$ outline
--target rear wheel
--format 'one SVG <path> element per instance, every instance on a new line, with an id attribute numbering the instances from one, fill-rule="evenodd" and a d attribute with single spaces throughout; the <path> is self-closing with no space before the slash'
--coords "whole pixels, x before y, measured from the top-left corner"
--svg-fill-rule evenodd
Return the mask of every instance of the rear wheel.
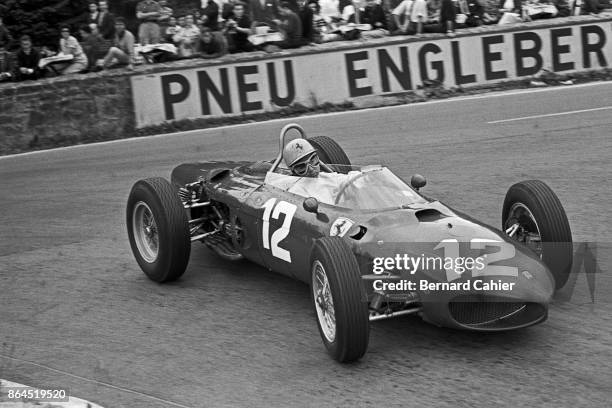
<path id="1" fill-rule="evenodd" d="M 161 283 L 178 279 L 184 272 L 189 260 L 191 245 L 187 215 L 174 187 L 163 178 L 151 178 L 135 182 L 128 199 L 126 219 L 130 244 L 135 257 L 142 270 L 152 280 Z"/>
<path id="2" fill-rule="evenodd" d="M 503 229 L 508 235 L 532 248 L 540 257 L 550 270 L 555 280 L 555 286 L 557 290 L 563 287 L 568 280 L 572 265 L 573 257 L 573 252 L 571 231 L 567 217 L 559 199 L 549 186 L 538 180 L 529 180 L 517 183 L 510 187 L 506 195 L 503 206 L 502 217 Z"/>
<path id="3" fill-rule="evenodd" d="M 367 350 L 369 339 L 369 323 L 368 304 L 362 296 L 361 279 L 357 262 L 349 246 L 341 237 L 326 237 L 316 241 L 311 258 L 311 279 L 312 299 L 316 313 L 319 330 L 325 346 L 332 357 L 339 362 L 346 363 L 357 360 L 363 356 Z"/>
<path id="4" fill-rule="evenodd" d="M 320 160 L 327 164 L 333 164 L 346 166 L 350 166 L 351 163 L 348 157 L 340 145 L 334 140 L 326 136 L 315 136 L 306 139 L 311 143 L 318 153 Z M 348 173 L 349 169 L 345 167 L 339 167 L 334 169 L 341 173 Z"/>

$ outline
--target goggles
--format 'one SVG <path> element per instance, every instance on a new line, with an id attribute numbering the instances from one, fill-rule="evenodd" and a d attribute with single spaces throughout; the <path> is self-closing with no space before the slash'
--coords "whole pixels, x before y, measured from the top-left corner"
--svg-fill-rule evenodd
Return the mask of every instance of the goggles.
<path id="1" fill-rule="evenodd" d="M 314 167 L 319 165 L 320 161 L 318 155 L 314 152 L 307 160 L 293 165 L 292 168 L 293 172 L 298 176 L 304 176 L 309 173 L 310 168 L 314 168 Z"/>

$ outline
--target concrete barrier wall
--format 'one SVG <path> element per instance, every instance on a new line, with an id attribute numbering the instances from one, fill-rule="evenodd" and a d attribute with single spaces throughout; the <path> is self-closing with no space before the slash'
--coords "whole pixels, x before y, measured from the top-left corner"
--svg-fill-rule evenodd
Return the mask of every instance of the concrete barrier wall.
<path id="1" fill-rule="evenodd" d="M 333 50 L 272 57 L 145 75 L 131 77 L 137 126 L 142 127 L 179 119 L 191 119 L 273 111 L 298 103 L 308 106 L 324 103 L 339 103 L 365 97 L 372 97 L 414 90 L 426 81 L 437 81 L 448 87 L 480 85 L 532 76 L 544 69 L 557 73 L 567 73 L 607 67 L 612 60 L 612 23 L 600 21 L 539 28 L 526 26 L 476 35 L 468 33 L 454 38 L 441 37 L 435 38 L 385 39 Z"/>
<path id="2" fill-rule="evenodd" d="M 172 63 L 141 66 L 133 72 L 119 70 L 100 73 L 48 79 L 36 82 L 0 85 L 0 153 L 28 150 L 39 148 L 135 136 L 137 129 L 176 120 L 209 118 L 279 110 L 296 103 L 308 106 L 378 98 L 415 89 L 426 80 L 438 80 L 450 87 L 480 85 L 531 76 L 544 68 L 562 74 L 609 67 L 612 62 L 612 14 L 596 17 L 586 16 L 535 22 L 507 28 L 490 26 L 459 32 L 455 39 L 440 35 L 422 37 L 389 37 L 375 40 L 332 43 L 271 54 L 261 52 L 227 57 L 217 61 L 189 60 Z"/>

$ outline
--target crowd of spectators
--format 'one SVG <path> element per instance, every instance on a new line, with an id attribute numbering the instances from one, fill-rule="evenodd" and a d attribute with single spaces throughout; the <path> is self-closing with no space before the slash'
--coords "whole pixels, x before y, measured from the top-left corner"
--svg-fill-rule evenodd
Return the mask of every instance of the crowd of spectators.
<path id="1" fill-rule="evenodd" d="M 56 53 L 43 46 L 40 50 L 33 46 L 33 39 L 26 35 L 14 38 L 18 33 L 9 33 L 0 15 L 0 81 L 36 79 L 42 77 L 95 71 L 117 67 L 132 68 L 140 59 L 150 63 L 185 58 L 217 58 L 228 53 L 250 52 L 256 50 L 272 51 L 334 41 L 374 38 L 392 35 L 415 35 L 436 32 L 453 36 L 456 29 L 487 24 L 510 24 L 542 18 L 599 12 L 599 0 L 503 0 L 495 7 L 481 0 L 202 0 L 201 8 L 177 15 L 165 0 L 141 0 L 136 7 L 136 17 L 139 22 L 137 34 L 130 32 L 123 17 L 110 13 L 107 0 L 90 2 L 86 21 L 82 21 L 77 30 L 62 25 Z M 15 52 L 8 52 L 16 42 L 19 46 Z"/>

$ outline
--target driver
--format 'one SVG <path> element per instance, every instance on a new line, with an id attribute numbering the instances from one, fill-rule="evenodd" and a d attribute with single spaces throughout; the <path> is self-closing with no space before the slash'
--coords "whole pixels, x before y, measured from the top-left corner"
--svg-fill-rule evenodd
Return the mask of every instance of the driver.
<path id="1" fill-rule="evenodd" d="M 351 171 L 348 175 L 332 171 L 321 162 L 315 148 L 305 139 L 299 139 L 291 140 L 285 147 L 283 151 L 283 158 L 286 165 L 291 170 L 292 176 L 296 176 L 300 178 L 286 191 L 305 197 L 313 197 L 323 203 L 333 205 L 341 188 L 350 178 L 355 172 Z M 321 172 L 322 167 L 324 171 Z"/>
<path id="2" fill-rule="evenodd" d="M 314 147 L 305 139 L 294 139 L 285 146 L 283 153 L 284 162 L 291 171 L 292 175 L 300 177 L 310 177 L 315 178 L 319 176 L 320 170 L 320 161 L 317 153 Z"/>

